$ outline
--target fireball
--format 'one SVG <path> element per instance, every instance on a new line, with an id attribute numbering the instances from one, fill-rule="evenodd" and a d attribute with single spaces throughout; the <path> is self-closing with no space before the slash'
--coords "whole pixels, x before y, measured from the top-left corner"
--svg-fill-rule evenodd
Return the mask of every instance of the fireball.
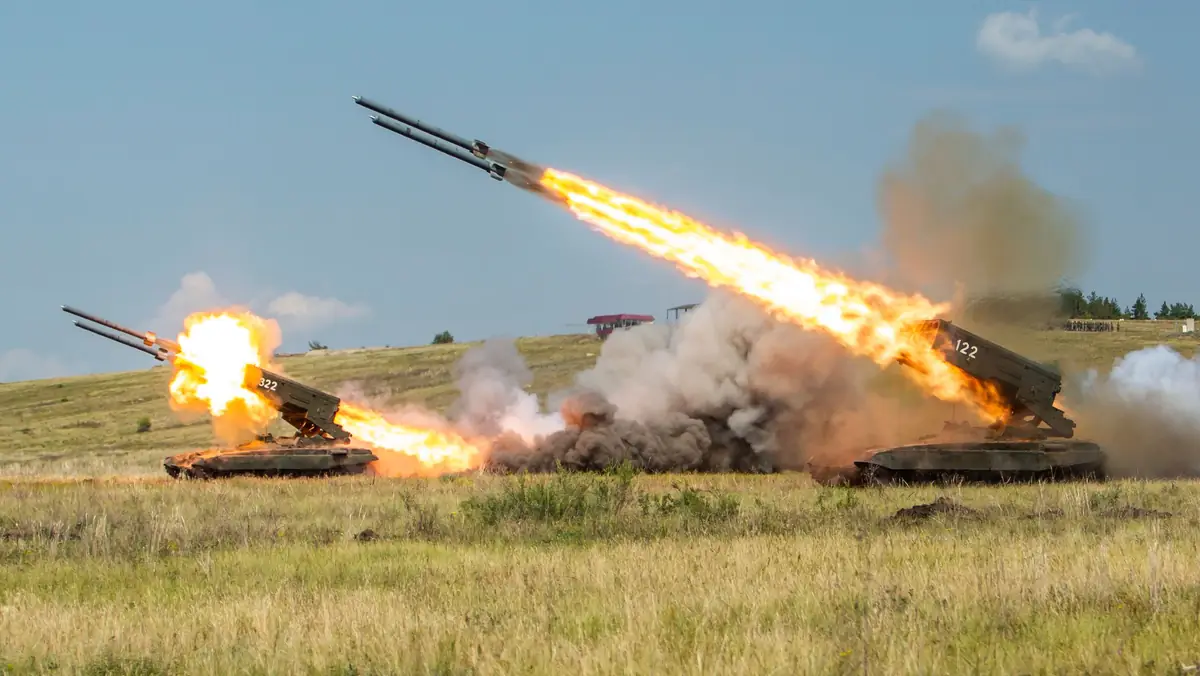
<path id="1" fill-rule="evenodd" d="M 255 390 L 249 378 L 268 363 L 276 342 L 277 330 L 273 331 L 274 325 L 248 312 L 225 311 L 213 313 L 196 313 L 185 319 L 185 331 L 178 336 L 179 351 L 173 361 L 174 371 L 169 387 L 171 407 L 178 411 L 208 412 L 227 429 L 236 429 L 234 436 L 242 437 L 264 431 L 277 413 L 269 401 Z"/>

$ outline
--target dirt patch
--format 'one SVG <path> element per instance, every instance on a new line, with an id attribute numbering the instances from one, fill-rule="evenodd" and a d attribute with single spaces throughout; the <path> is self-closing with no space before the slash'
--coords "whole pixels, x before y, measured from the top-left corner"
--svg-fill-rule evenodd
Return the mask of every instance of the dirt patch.
<path id="1" fill-rule="evenodd" d="M 813 480 L 820 485 L 829 487 L 854 485 L 859 476 L 859 471 L 855 466 L 845 467 L 824 466 L 807 463 L 805 469 Z"/>
<path id="2" fill-rule="evenodd" d="M 92 420 L 85 420 L 71 423 L 63 425 L 63 429 L 98 429 L 104 426 L 103 422 Z"/>
<path id="3" fill-rule="evenodd" d="M 1108 518 L 1126 519 L 1147 518 L 1165 518 L 1173 516 L 1173 513 L 1131 506 L 1123 506 L 1101 512 L 1101 516 Z"/>
<path id="4" fill-rule="evenodd" d="M 977 511 L 959 504 L 945 497 L 939 497 L 933 502 L 900 509 L 892 516 L 892 520 L 923 520 L 939 515 L 944 515 L 960 517 L 978 515 Z"/>
<path id="5" fill-rule="evenodd" d="M 1063 518 L 1065 514 L 1062 509 L 1053 508 L 1038 512 L 1034 512 L 1026 515 L 1022 518 L 1031 520 L 1052 519 Z"/>
<path id="6" fill-rule="evenodd" d="M 30 526 L 23 526 L 15 524 L 7 527 L 0 527 L 0 540 L 43 540 L 76 541 L 82 539 L 86 524 L 81 521 L 70 523 L 38 524 Z"/>

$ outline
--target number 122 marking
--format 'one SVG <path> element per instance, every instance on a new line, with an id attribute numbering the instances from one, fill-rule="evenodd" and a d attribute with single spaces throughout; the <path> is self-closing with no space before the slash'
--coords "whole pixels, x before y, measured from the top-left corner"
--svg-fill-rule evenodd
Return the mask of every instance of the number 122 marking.
<path id="1" fill-rule="evenodd" d="M 976 358 L 978 347 L 970 344 L 966 341 L 960 339 L 956 341 L 956 351 L 966 356 L 970 359 Z"/>

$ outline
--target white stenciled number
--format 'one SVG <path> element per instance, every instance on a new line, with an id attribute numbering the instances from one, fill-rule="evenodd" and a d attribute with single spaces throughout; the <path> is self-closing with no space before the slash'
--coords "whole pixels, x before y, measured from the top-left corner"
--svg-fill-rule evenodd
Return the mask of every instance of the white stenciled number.
<path id="1" fill-rule="evenodd" d="M 956 348 L 959 353 L 966 355 L 970 359 L 976 358 L 978 347 L 970 344 L 966 341 L 960 339 L 956 341 Z"/>
<path id="2" fill-rule="evenodd" d="M 272 391 L 276 391 L 279 382 L 264 378 L 260 378 L 259 385 L 258 383 L 259 388 L 268 390 Z"/>

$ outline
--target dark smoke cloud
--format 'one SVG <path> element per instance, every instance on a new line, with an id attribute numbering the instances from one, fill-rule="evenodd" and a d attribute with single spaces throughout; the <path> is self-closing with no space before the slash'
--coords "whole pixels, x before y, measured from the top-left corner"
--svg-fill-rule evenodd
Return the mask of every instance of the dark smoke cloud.
<path id="1" fill-rule="evenodd" d="M 841 464 L 871 445 L 897 443 L 921 417 L 903 414 L 895 403 L 867 392 L 868 381 L 879 374 L 875 364 L 852 358 L 828 337 L 773 320 L 749 300 L 719 293 L 695 309 L 678 326 L 646 325 L 615 333 L 604 344 L 595 367 L 577 376 L 576 386 L 560 394 L 561 429 L 548 435 L 503 434 L 492 442 L 489 467 L 503 471 L 553 471 L 558 465 L 577 470 L 596 470 L 624 461 L 648 471 L 773 471 L 804 468 L 808 463 Z M 486 361 L 472 358 L 480 373 Z M 464 400 L 477 396 L 470 391 L 463 391 Z"/>
<path id="2" fill-rule="evenodd" d="M 516 436 L 505 436 L 498 441 L 491 457 L 491 468 L 511 471 L 522 470 L 537 472 L 552 471 L 558 466 L 576 470 L 599 470 L 626 461 L 647 471 L 682 471 L 704 469 L 712 439 L 705 423 L 682 414 L 670 414 L 657 421 L 645 424 L 615 417 L 617 409 L 596 393 L 586 392 L 573 395 L 564 401 L 561 411 L 566 428 L 550 435 L 531 447 Z"/>
<path id="3" fill-rule="evenodd" d="M 1080 216 L 1065 200 L 1043 188 L 1023 172 L 1018 161 L 1025 139 L 1016 129 L 1003 127 L 990 136 L 971 130 L 961 117 L 939 112 L 920 120 L 913 129 L 904 158 L 885 171 L 878 188 L 877 205 L 883 221 L 883 245 L 901 280 L 939 299 L 955 299 L 960 311 L 969 302 L 987 298 L 993 302 L 975 305 L 985 320 L 1026 324 L 1048 321 L 1058 309 L 1055 287 L 1081 273 L 1088 254 L 1082 239 Z"/>

